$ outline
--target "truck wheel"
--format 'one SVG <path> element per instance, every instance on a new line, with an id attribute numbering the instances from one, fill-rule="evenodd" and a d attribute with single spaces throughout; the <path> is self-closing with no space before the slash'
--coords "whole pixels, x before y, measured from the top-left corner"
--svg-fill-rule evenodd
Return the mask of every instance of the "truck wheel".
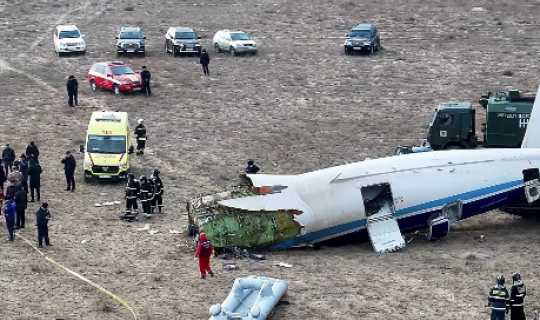
<path id="1" fill-rule="evenodd" d="M 177 46 L 173 45 L 171 46 L 171 50 L 173 57 L 176 57 L 177 56 L 176 47 Z"/>

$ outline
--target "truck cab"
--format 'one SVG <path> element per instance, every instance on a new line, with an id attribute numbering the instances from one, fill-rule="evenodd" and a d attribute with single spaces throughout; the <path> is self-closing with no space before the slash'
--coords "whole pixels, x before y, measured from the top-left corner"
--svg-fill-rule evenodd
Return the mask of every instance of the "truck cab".
<path id="1" fill-rule="evenodd" d="M 80 151 L 84 153 L 84 178 L 86 182 L 94 180 L 110 180 L 114 181 L 127 180 L 127 174 L 130 169 L 130 156 L 133 152 L 133 146 L 131 146 L 131 129 L 128 120 L 129 120 L 127 112 L 113 112 L 102 111 L 98 112 L 93 112 L 88 127 L 85 145 L 80 145 Z"/>
<path id="2" fill-rule="evenodd" d="M 427 141 L 429 145 L 433 150 L 455 149 L 467 149 L 476 148 L 478 143 L 475 131 L 475 110 L 471 102 L 447 102 L 441 104 L 435 108 L 435 113 L 429 124 Z"/>

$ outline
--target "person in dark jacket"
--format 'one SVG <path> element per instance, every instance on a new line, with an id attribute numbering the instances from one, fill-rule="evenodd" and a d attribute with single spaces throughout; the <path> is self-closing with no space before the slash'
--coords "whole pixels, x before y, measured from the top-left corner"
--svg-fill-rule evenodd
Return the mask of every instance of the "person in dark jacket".
<path id="1" fill-rule="evenodd" d="M 138 125 L 135 127 L 134 134 L 137 141 L 137 150 L 136 155 L 143 155 L 147 138 L 147 130 L 144 124 L 144 120 L 143 119 L 139 119 L 138 121 Z"/>
<path id="2" fill-rule="evenodd" d="M 203 73 L 208 76 L 209 75 L 209 71 L 208 67 L 210 60 L 209 54 L 207 53 L 206 49 L 203 49 L 200 56 L 200 64 L 201 64 L 203 69 Z"/>
<path id="3" fill-rule="evenodd" d="M 524 320 L 526 319 L 524 311 L 524 299 L 526 295 L 526 287 L 522 281 L 519 273 L 512 274 L 513 284 L 511 288 L 510 296 L 510 300 L 511 320 Z"/>
<path id="4" fill-rule="evenodd" d="M 18 165 L 20 173 L 22 174 L 21 183 L 22 188 L 28 193 L 28 172 L 29 164 L 28 160 L 25 154 L 22 154 L 19 159 Z"/>
<path id="5" fill-rule="evenodd" d="M 137 215 L 138 211 L 137 198 L 140 192 L 140 183 L 135 178 L 134 174 L 130 172 L 127 176 L 128 177 L 128 181 L 126 185 L 125 195 L 126 203 L 125 216 L 133 215 Z"/>
<path id="6" fill-rule="evenodd" d="M 210 265 L 210 258 L 214 251 L 212 243 L 210 240 L 208 240 L 205 233 L 200 233 L 196 252 L 194 257 L 199 259 L 199 267 L 201 275 L 201 279 L 206 279 L 206 273 L 210 274 L 211 278 L 215 275 Z"/>
<path id="7" fill-rule="evenodd" d="M 151 183 L 153 187 L 153 195 L 151 203 L 152 212 L 153 214 L 156 207 L 157 204 L 157 206 L 160 214 L 162 213 L 163 201 L 164 187 L 161 179 L 159 175 L 160 173 L 159 169 L 154 169 L 153 173 L 150 179 Z"/>
<path id="8" fill-rule="evenodd" d="M 29 175 L 29 183 L 31 198 L 30 202 L 34 202 L 34 196 L 36 193 L 37 197 L 37 201 L 40 201 L 40 175 L 42 174 L 42 170 L 41 167 L 37 161 L 33 158 L 29 161 L 28 177 Z"/>
<path id="9" fill-rule="evenodd" d="M 46 246 L 52 246 L 50 243 L 48 233 L 48 221 L 52 218 L 51 214 L 48 209 L 48 203 L 43 201 L 40 208 L 35 212 L 36 218 L 36 224 L 38 231 L 38 243 L 40 248 L 42 248 L 43 240 L 44 238 Z"/>
<path id="10" fill-rule="evenodd" d="M 16 192 L 14 196 L 14 200 L 16 204 L 16 216 L 15 229 L 18 229 L 25 228 L 25 211 L 27 208 L 27 203 L 28 201 L 27 194 L 24 189 L 21 188 Z"/>
<path id="11" fill-rule="evenodd" d="M 14 241 L 14 231 L 16 216 L 16 204 L 14 200 L 9 200 L 6 204 L 2 210 L 5 218 L 9 236 L 9 241 Z"/>
<path id="12" fill-rule="evenodd" d="M 74 107 L 74 105 L 78 105 L 78 82 L 74 75 L 70 75 L 66 84 L 68 96 L 68 103 L 70 107 Z"/>
<path id="13" fill-rule="evenodd" d="M 10 180 L 9 183 L 10 185 L 6 188 L 6 192 L 4 195 L 4 199 L 9 200 L 14 200 L 15 196 L 15 195 L 21 188 L 21 186 L 16 184 L 16 181 L 14 180 Z"/>
<path id="14" fill-rule="evenodd" d="M 0 190 L 2 193 L 3 195 L 4 191 L 4 184 L 7 180 L 7 177 L 4 170 L 2 169 L 0 171 Z M 0 168 L 3 168 L 2 165 L 3 165 L 2 161 L 4 160 L 0 159 Z"/>
<path id="15" fill-rule="evenodd" d="M 61 160 L 61 163 L 64 164 L 64 170 L 66 178 L 67 184 L 66 192 L 71 190 L 73 192 L 75 189 L 75 185 L 74 174 L 76 166 L 76 161 L 70 151 L 66 151 L 65 158 Z"/>
<path id="16" fill-rule="evenodd" d="M 510 296 L 508 291 L 504 285 L 505 283 L 505 279 L 502 275 L 497 278 L 497 285 L 491 288 L 488 297 L 488 307 L 491 307 L 492 312 L 491 315 L 491 320 L 505 320 L 505 314 L 509 308 L 509 302 Z"/>
<path id="17" fill-rule="evenodd" d="M 246 169 L 245 170 L 246 173 L 249 174 L 257 174 L 260 170 L 260 168 L 256 165 L 255 165 L 253 160 L 248 160 Z"/>
<path id="18" fill-rule="evenodd" d="M 6 177 L 12 169 L 14 162 L 16 157 L 15 152 L 10 146 L 10 144 L 6 144 L 6 146 L 2 153 L 2 158 L 5 170 L 5 171 Z"/>
<path id="19" fill-rule="evenodd" d="M 39 150 L 37 146 L 35 145 L 33 141 L 31 141 L 29 145 L 28 145 L 26 149 L 26 153 L 27 157 L 32 158 L 36 160 L 36 162 L 39 162 Z"/>
<path id="20" fill-rule="evenodd" d="M 141 77 L 143 90 L 147 96 L 151 96 L 151 89 L 150 85 L 151 75 L 150 71 L 148 71 L 146 66 L 142 66 L 143 71 L 140 73 Z"/>
<path id="21" fill-rule="evenodd" d="M 146 218 L 150 218 L 151 216 L 151 206 L 152 192 L 151 185 L 148 181 L 147 177 L 143 175 L 139 178 L 140 184 L 140 191 L 139 196 L 141 203 L 142 208 Z"/>

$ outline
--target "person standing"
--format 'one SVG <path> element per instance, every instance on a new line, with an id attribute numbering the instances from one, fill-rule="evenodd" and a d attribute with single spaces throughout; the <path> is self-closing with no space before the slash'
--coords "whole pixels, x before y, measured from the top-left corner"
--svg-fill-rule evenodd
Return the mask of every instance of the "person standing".
<path id="1" fill-rule="evenodd" d="M 512 274 L 513 284 L 511 288 L 510 299 L 511 320 L 524 320 L 526 319 L 524 311 L 524 299 L 526 295 L 526 287 L 522 281 L 519 273 Z"/>
<path id="2" fill-rule="evenodd" d="M 40 207 L 35 213 L 36 217 L 36 223 L 38 231 L 38 240 L 39 248 L 42 248 L 43 240 L 45 240 L 46 246 L 51 246 L 48 234 L 48 221 L 52 218 L 51 214 L 48 209 L 48 202 L 43 202 Z"/>
<path id="3" fill-rule="evenodd" d="M 66 84 L 68 96 L 68 103 L 70 107 L 73 107 L 78 105 L 78 82 L 74 75 L 70 75 Z"/>
<path id="4" fill-rule="evenodd" d="M 249 174 L 257 174 L 260 170 L 260 168 L 256 165 L 255 165 L 253 160 L 248 160 L 246 169 L 245 170 L 246 173 Z"/>
<path id="5" fill-rule="evenodd" d="M 6 188 L 6 192 L 4 195 L 4 199 L 7 200 L 14 200 L 15 196 L 15 194 L 21 189 L 21 185 L 17 186 L 15 180 L 10 180 L 9 183 L 10 185 Z"/>
<path id="6" fill-rule="evenodd" d="M 14 241 L 14 234 L 16 215 L 16 210 L 17 210 L 15 201 L 13 200 L 9 200 L 6 204 L 2 210 L 6 221 L 6 225 L 8 232 L 9 237 L 8 240 L 12 242 Z"/>
<path id="7" fill-rule="evenodd" d="M 508 291 L 504 285 L 505 283 L 505 279 L 502 275 L 497 278 L 497 285 L 491 288 L 488 297 L 488 307 L 491 307 L 491 320 L 505 320 L 505 313 L 509 308 L 509 299 L 510 297 Z"/>
<path id="8" fill-rule="evenodd" d="M 16 161 L 17 163 L 17 165 L 13 165 L 12 168 L 12 172 L 7 176 L 7 180 L 9 181 L 13 181 L 15 182 L 15 186 L 21 186 L 22 177 L 23 177 L 21 172 L 19 170 L 18 161 Z"/>
<path id="9" fill-rule="evenodd" d="M 126 205 L 125 214 L 126 216 L 138 214 L 137 198 L 140 191 L 140 186 L 133 173 L 128 173 L 127 178 L 128 176 L 128 181 L 126 187 L 125 193 Z"/>
<path id="10" fill-rule="evenodd" d="M 2 193 L 3 195 L 4 191 L 4 184 L 7 180 L 7 178 L 5 172 L 3 168 L 3 161 L 4 160 L 0 159 L 0 190 Z"/>
<path id="11" fill-rule="evenodd" d="M 143 71 L 140 73 L 142 82 L 143 89 L 146 95 L 146 96 L 150 97 L 151 95 L 151 89 L 150 85 L 151 75 L 150 71 L 148 71 L 146 66 L 142 66 Z"/>
<path id="12" fill-rule="evenodd" d="M 210 60 L 209 54 L 208 54 L 206 49 L 203 49 L 200 56 L 200 63 L 202 66 L 204 75 L 209 75 L 209 69 L 208 67 Z"/>
<path id="13" fill-rule="evenodd" d="M 16 216 L 15 229 L 20 229 L 25 228 L 25 211 L 27 208 L 28 199 L 27 194 L 25 190 L 21 188 L 15 194 L 14 199 L 16 206 Z"/>
<path id="14" fill-rule="evenodd" d="M 146 218 L 150 218 L 151 216 L 151 186 L 146 176 L 144 175 L 139 178 L 140 184 L 140 191 L 139 196 L 143 210 L 144 213 Z"/>
<path id="15" fill-rule="evenodd" d="M 6 144 L 5 148 L 2 153 L 2 158 L 5 170 L 5 174 L 7 177 L 12 168 L 16 157 L 15 152 L 10 146 L 10 144 Z"/>
<path id="16" fill-rule="evenodd" d="M 146 128 L 144 124 L 144 120 L 139 118 L 138 123 L 138 124 L 135 128 L 134 134 L 136 138 L 137 142 L 137 150 L 136 154 L 139 155 L 143 155 L 144 153 L 145 145 L 147 138 L 147 132 Z"/>
<path id="17" fill-rule="evenodd" d="M 206 273 L 210 274 L 213 278 L 214 274 L 210 265 L 210 258 L 214 251 L 213 246 L 210 240 L 208 240 L 205 233 L 200 233 L 196 251 L 195 255 L 195 259 L 198 258 L 199 260 L 199 267 L 201 275 L 200 278 L 202 279 L 206 279 Z"/>
<path id="18" fill-rule="evenodd" d="M 33 159 L 32 158 L 36 160 L 36 162 L 39 162 L 38 158 L 39 156 L 39 150 L 38 148 L 32 140 L 28 146 L 27 145 L 26 152 L 26 156 L 30 158 L 30 159 L 27 160 Z"/>
<path id="19" fill-rule="evenodd" d="M 28 192 L 28 173 L 29 163 L 27 158 L 25 154 L 22 154 L 19 159 L 18 165 L 19 169 L 22 175 L 21 181 L 21 185 L 27 194 Z"/>
<path id="20" fill-rule="evenodd" d="M 67 184 L 66 192 L 71 190 L 73 192 L 75 189 L 75 183 L 74 174 L 76 166 L 76 161 L 74 157 L 70 151 L 66 151 L 65 158 L 61 160 L 61 163 L 64 164 L 64 170 L 66 178 Z"/>
<path id="21" fill-rule="evenodd" d="M 40 175 L 42 174 L 42 170 L 41 167 L 37 161 L 33 158 L 31 158 L 29 162 L 28 177 L 29 175 L 29 183 L 31 198 L 30 202 L 34 202 L 35 196 L 34 198 L 35 193 L 37 196 L 37 200 L 39 203 L 40 199 Z"/>
<path id="22" fill-rule="evenodd" d="M 153 187 L 153 195 L 151 203 L 152 212 L 153 214 L 157 204 L 157 206 L 160 214 L 162 213 L 163 201 L 162 197 L 164 193 L 164 187 L 162 181 L 159 176 L 160 172 L 158 169 L 154 169 L 151 179 Z"/>

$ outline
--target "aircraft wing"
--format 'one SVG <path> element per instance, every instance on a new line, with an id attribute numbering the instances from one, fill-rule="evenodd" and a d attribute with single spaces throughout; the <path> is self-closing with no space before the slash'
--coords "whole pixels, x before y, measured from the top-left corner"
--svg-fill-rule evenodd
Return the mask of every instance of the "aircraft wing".
<path id="1" fill-rule="evenodd" d="M 247 197 L 225 200 L 219 201 L 218 203 L 223 206 L 233 208 L 250 211 L 267 211 L 290 210 L 298 210 L 303 211 L 307 206 L 299 197 L 295 192 L 289 192 L 287 193 L 278 193 L 256 196 Z"/>

